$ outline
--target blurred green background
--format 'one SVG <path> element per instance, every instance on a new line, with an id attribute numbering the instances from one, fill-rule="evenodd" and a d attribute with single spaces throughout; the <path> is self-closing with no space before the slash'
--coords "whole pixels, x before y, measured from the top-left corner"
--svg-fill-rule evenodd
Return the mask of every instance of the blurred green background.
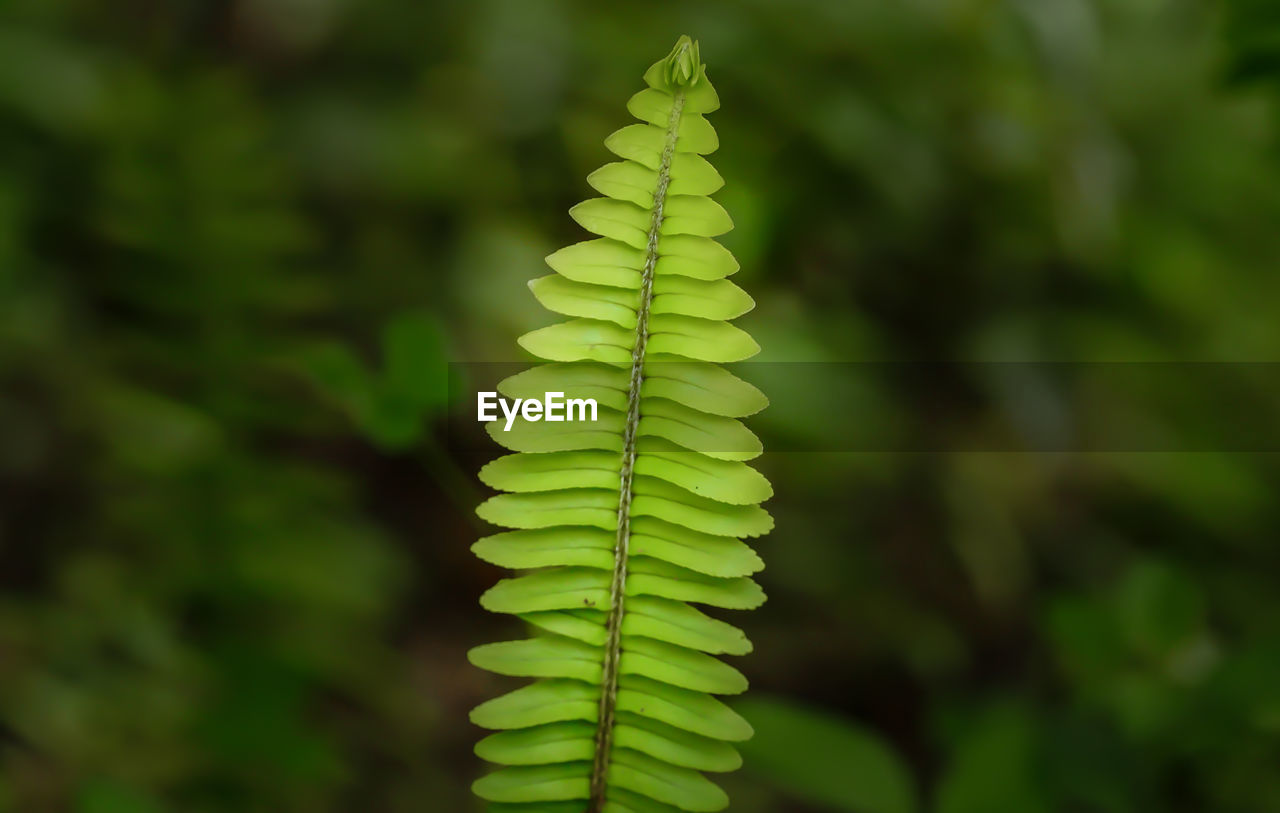
<path id="1" fill-rule="evenodd" d="M 509 685 L 466 664 L 466 648 L 516 633 L 475 601 L 502 574 L 472 557 L 477 467 L 499 450 L 460 453 L 446 442 L 447 361 L 516 359 L 514 336 L 550 321 L 525 288 L 551 250 L 583 237 L 564 210 L 590 194 L 583 177 L 609 159 L 601 140 L 629 120 L 623 104 L 680 32 L 697 37 L 724 106 L 714 117 L 740 282 L 760 303 L 741 323 L 765 348 L 761 360 L 1274 360 L 1280 357 L 1280 183 L 1275 86 L 1280 72 L 1280 3 L 1175 0 L 835 0 L 688 2 L 241 0 L 2 0 L 0 33 L 0 811 L 97 813 L 475 810 L 467 785 L 480 771 L 466 710 Z M 758 728 L 743 770 L 726 780 L 737 811 L 1220 813 L 1280 812 L 1280 461 L 1275 454 L 992 454 L 948 452 L 982 425 L 984 398 L 1012 390 L 1035 400 L 1036 380 L 957 380 L 955 398 L 927 399 L 890 375 L 834 402 L 852 424 L 887 425 L 937 451 L 912 454 L 766 454 L 778 530 L 760 542 L 769 604 L 738 618 L 757 646 L 740 664 L 754 687 L 738 706 Z M 759 381 L 815 392 L 808 412 L 766 412 L 751 422 L 767 446 L 805 447 L 832 395 L 820 379 Z M 1232 406 L 1205 392 L 1205 415 Z"/>

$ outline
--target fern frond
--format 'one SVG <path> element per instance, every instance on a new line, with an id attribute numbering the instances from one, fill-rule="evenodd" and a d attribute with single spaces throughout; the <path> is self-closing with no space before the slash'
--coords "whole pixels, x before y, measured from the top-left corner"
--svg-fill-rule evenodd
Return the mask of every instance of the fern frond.
<path id="1" fill-rule="evenodd" d="M 727 322 L 753 308 L 754 301 L 728 278 L 739 266 L 714 238 L 733 228 L 728 213 L 708 197 L 723 181 L 704 156 L 718 148 L 718 137 L 704 115 L 720 106 L 694 43 L 682 36 L 672 52 L 645 72 L 645 88 L 626 107 L 640 122 L 613 133 L 605 146 L 621 159 L 589 175 L 588 182 L 604 196 L 572 207 L 570 215 L 596 238 L 564 248 L 547 258 L 554 273 L 529 283 L 542 305 L 571 319 L 521 336 L 520 346 L 549 362 L 504 380 L 498 390 L 507 398 L 542 398 L 548 391 L 598 401 L 597 421 L 490 423 L 487 430 L 513 453 L 484 466 L 480 479 L 501 493 L 476 509 L 481 518 L 510 530 L 478 540 L 473 549 L 480 558 L 519 572 L 483 594 L 482 607 L 527 621 L 534 637 L 475 647 L 468 656 L 475 665 L 495 673 L 537 680 L 474 709 L 471 721 L 494 732 L 475 748 L 480 757 L 501 767 L 476 782 L 473 790 L 496 810 L 514 813 L 640 813 L 721 810 L 728 797 L 702 773 L 732 771 L 742 762 L 733 745 L 752 736 L 749 724 L 712 695 L 734 695 L 747 689 L 745 676 L 716 656 L 747 654 L 752 646 L 741 630 L 690 605 L 749 610 L 765 600 L 751 576 L 764 565 L 743 539 L 769 532 L 773 520 L 759 504 L 773 494 L 767 479 L 745 462 L 761 453 L 761 442 L 739 421 L 768 404 L 758 390 L 717 365 L 749 358 L 759 350 L 749 335 Z"/>

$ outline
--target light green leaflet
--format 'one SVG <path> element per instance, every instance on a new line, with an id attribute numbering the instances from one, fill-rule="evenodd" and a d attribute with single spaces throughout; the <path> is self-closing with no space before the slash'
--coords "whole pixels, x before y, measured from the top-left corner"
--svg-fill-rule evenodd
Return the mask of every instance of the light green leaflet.
<path id="1" fill-rule="evenodd" d="M 606 147 L 622 159 L 591 174 L 587 182 L 604 195 L 573 207 L 571 217 L 599 238 L 577 243 L 547 258 L 554 273 L 529 283 L 542 305 L 571 319 L 521 336 L 519 345 L 547 362 L 500 383 L 504 398 L 542 398 L 547 391 L 598 401 L 597 421 L 489 423 L 487 430 L 512 453 L 483 467 L 480 479 L 501 493 L 476 509 L 481 518 L 509 530 L 479 540 L 472 550 L 488 562 L 517 571 L 484 593 L 482 606 L 527 621 L 531 638 L 477 646 L 468 657 L 482 669 L 535 682 L 478 706 L 470 719 L 492 732 L 475 751 L 498 768 L 473 785 L 492 810 L 514 813 L 649 813 L 722 810 L 729 799 L 703 772 L 734 771 L 742 762 L 733 745 L 752 736 L 749 724 L 712 695 L 736 695 L 748 687 L 743 674 L 716 656 L 747 654 L 752 646 L 741 630 L 690 605 L 727 610 L 754 609 L 765 597 L 751 576 L 764 565 L 743 539 L 769 532 L 773 520 L 760 504 L 773 494 L 768 481 L 747 462 L 761 454 L 761 443 L 740 420 L 768 404 L 758 390 L 717 365 L 752 357 L 759 349 L 749 335 L 727 322 L 752 309 L 754 301 L 728 278 L 739 266 L 714 238 L 733 227 L 727 212 L 708 197 L 723 181 L 704 156 L 718 148 L 718 137 L 705 116 L 720 104 L 700 61 L 697 44 L 682 36 L 670 55 L 650 68 L 627 109 L 641 121 L 608 137 Z"/>

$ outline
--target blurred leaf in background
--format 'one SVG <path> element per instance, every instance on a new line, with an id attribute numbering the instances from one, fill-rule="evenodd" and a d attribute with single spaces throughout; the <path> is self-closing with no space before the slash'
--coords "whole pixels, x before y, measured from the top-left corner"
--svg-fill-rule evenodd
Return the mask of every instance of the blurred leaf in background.
<path id="1" fill-rule="evenodd" d="M 741 748 L 750 771 L 794 797 L 829 809 L 857 813 L 913 813 L 918 810 L 914 780 L 898 756 L 874 733 L 851 721 L 781 698 L 757 695 L 736 704 L 736 709 L 751 723 L 756 735 Z"/>
<path id="2" fill-rule="evenodd" d="M 1042 778 L 1038 773 L 1037 736 L 1035 718 L 1029 711 L 1015 704 L 1009 703 L 992 706 L 979 712 L 975 719 L 969 721 L 951 753 L 948 766 L 940 781 L 936 809 L 938 813 L 1039 813 L 1054 809 Z"/>
<path id="3" fill-rule="evenodd" d="M 406 449 L 422 442 L 424 434 L 447 405 L 449 394 L 447 360 L 443 350 L 441 330 L 435 319 L 422 314 L 406 313 L 395 316 L 382 331 L 382 370 L 370 372 L 350 349 L 334 342 L 321 343 L 309 349 L 304 364 L 316 384 L 351 416 L 357 426 L 376 443 L 389 450 Z"/>

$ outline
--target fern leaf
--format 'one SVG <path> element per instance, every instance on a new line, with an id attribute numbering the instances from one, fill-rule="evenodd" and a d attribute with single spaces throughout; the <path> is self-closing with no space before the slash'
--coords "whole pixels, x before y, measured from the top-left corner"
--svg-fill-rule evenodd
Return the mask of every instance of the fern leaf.
<path id="1" fill-rule="evenodd" d="M 558 251 L 546 260 L 555 273 L 530 282 L 532 293 L 548 310 L 570 318 L 520 337 L 520 346 L 549 362 L 511 377 L 498 386 L 507 398 L 540 398 L 550 391 L 598 402 L 596 421 L 490 423 L 489 434 L 513 453 L 494 460 L 479 472 L 484 483 L 501 492 L 476 509 L 482 518 L 507 530 L 479 540 L 472 550 L 485 561 L 518 571 L 483 594 L 481 606 L 525 620 L 534 637 L 479 646 L 468 655 L 476 667 L 536 682 L 480 705 L 471 713 L 474 724 L 493 731 L 476 746 L 476 754 L 499 767 L 476 782 L 473 790 L 495 810 L 513 813 L 638 813 L 722 810 L 729 799 L 705 774 L 735 770 L 742 761 L 733 745 L 752 736 L 748 723 L 713 696 L 743 693 L 747 678 L 718 656 L 747 654 L 752 646 L 740 629 L 693 606 L 738 610 L 757 607 L 765 595 L 751 578 L 764 564 L 743 540 L 769 532 L 773 521 L 760 504 L 773 494 L 768 481 L 746 462 L 761 454 L 760 440 L 740 421 L 768 404 L 760 391 L 718 366 L 755 355 L 757 343 L 728 322 L 754 307 L 752 297 L 728 279 L 739 265 L 714 238 L 733 228 L 728 213 L 709 197 L 724 181 L 704 156 L 718 149 L 718 136 L 704 115 L 720 105 L 694 43 L 682 36 L 672 53 L 645 72 L 646 87 L 626 107 L 641 122 L 619 129 L 604 144 L 620 159 L 589 175 L 588 183 L 602 195 L 571 208 L 570 216 L 595 237 Z"/>

